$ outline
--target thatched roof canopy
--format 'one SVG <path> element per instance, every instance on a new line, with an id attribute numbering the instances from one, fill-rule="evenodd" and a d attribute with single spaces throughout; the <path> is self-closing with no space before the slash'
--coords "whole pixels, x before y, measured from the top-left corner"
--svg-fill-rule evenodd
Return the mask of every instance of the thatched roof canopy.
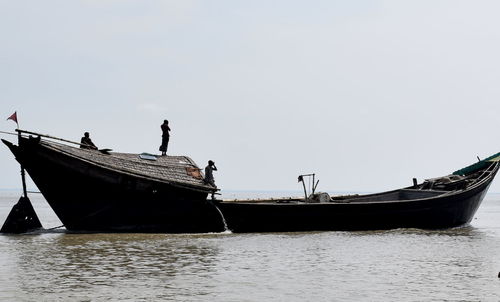
<path id="1" fill-rule="evenodd" d="M 41 144 L 46 147 L 53 150 L 79 159 L 95 165 L 135 176 L 154 180 L 205 191 L 213 191 L 215 188 L 204 183 L 202 172 L 193 160 L 186 156 L 158 156 L 144 153 L 140 154 L 109 152 L 101 152 L 97 150 L 93 150 L 77 148 L 45 140 L 41 140 Z"/>

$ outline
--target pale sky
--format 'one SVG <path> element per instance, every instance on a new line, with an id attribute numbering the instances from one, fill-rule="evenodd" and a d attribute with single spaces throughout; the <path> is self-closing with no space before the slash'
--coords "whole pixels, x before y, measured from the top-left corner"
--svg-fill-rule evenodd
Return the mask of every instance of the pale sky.
<path id="1" fill-rule="evenodd" d="M 119 152 L 156 153 L 161 142 L 160 123 L 168 118 L 172 130 L 168 154 L 191 156 L 202 169 L 211 158 L 220 170 L 214 173 L 217 185 L 224 190 L 300 190 L 297 175 L 315 172 L 320 180 L 319 190 L 338 192 L 370 192 L 388 190 L 411 185 L 413 176 L 420 180 L 445 175 L 499 151 L 498 132 L 500 106 L 500 1 L 289 1 L 186 1 L 75 1 L 0 1 L 0 119 L 0 131 L 13 131 L 16 123 L 4 120 L 16 110 L 21 128 L 77 141 L 86 130 L 98 146 Z M 0 188 L 20 188 L 19 164 L 3 144 L 0 148 Z M 489 192 L 500 192 L 500 182 L 497 178 Z M 12 140 L 16 137 L 0 136 Z"/>

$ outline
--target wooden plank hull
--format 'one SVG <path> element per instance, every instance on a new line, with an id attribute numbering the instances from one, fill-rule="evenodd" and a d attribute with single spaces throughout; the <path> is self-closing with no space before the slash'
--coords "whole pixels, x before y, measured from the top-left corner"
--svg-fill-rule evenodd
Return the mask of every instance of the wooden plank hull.
<path id="1" fill-rule="evenodd" d="M 90 164 L 23 139 L 19 147 L 12 144 L 8 145 L 18 160 L 24 167 L 56 214 L 69 231 L 88 232 L 165 232 L 170 233 L 203 232 L 219 232 L 224 230 L 223 220 L 216 207 L 207 200 L 207 193 L 171 185 L 171 184 L 133 176 Z"/>

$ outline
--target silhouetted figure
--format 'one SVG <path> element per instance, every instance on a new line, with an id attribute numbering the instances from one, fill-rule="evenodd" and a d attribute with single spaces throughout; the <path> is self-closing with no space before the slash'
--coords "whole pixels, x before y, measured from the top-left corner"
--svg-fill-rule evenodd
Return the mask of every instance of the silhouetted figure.
<path id="1" fill-rule="evenodd" d="M 209 159 L 208 164 L 205 168 L 205 175 L 204 182 L 212 186 L 216 189 L 217 187 L 215 184 L 214 178 L 213 175 L 213 171 L 217 171 L 217 168 L 212 160 L 210 160 Z M 212 191 L 212 199 L 214 199 L 214 195 L 215 191 L 216 190 Z"/>
<path id="2" fill-rule="evenodd" d="M 90 132 L 85 132 L 84 135 L 85 136 L 81 138 L 81 143 L 80 148 L 85 149 L 91 149 L 96 150 L 98 149 L 94 144 L 90 138 L 89 133 Z"/>
<path id="3" fill-rule="evenodd" d="M 164 122 L 161 126 L 162 134 L 162 143 L 159 149 L 162 153 L 162 156 L 166 155 L 167 150 L 169 141 L 170 134 L 169 133 L 170 129 L 168 124 L 168 120 L 164 120 Z"/>

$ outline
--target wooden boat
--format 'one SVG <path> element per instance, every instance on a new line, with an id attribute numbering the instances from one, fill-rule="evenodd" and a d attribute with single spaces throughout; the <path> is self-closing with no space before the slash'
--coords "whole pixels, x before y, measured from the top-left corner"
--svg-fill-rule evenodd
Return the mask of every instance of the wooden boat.
<path id="1" fill-rule="evenodd" d="M 134 154 L 107 152 L 74 147 L 45 139 L 46 136 L 18 129 L 19 135 L 18 145 L 2 139 L 15 156 L 17 160 L 28 173 L 68 231 L 99 232 L 165 232 L 174 233 L 197 232 L 219 232 L 225 230 L 220 212 L 207 198 L 208 194 L 214 192 L 215 188 L 204 183 L 202 175 L 196 163 L 186 156 L 156 156 L 148 154 Z M 28 132 L 36 136 L 25 137 Z"/>
<path id="2" fill-rule="evenodd" d="M 413 228 L 438 229 L 460 226 L 470 222 L 484 197 L 499 168 L 500 153 L 443 177 L 430 179 L 406 188 L 376 194 L 339 196 L 324 198 L 325 194 L 291 198 L 260 200 L 207 200 L 208 195 L 217 189 L 204 183 L 202 175 L 196 163 L 186 156 L 156 156 L 148 154 L 128 154 L 78 148 L 48 140 L 49 136 L 18 129 L 18 145 L 2 140 L 7 145 L 23 168 L 27 171 L 67 230 L 83 232 L 153 232 L 174 233 L 197 232 L 222 232 L 228 227 L 232 232 L 262 232 L 340 230 L 373 230 L 397 228 Z M 31 229 L 33 225 L 8 224 L 4 229 Z M 25 220 L 24 216 L 14 215 L 12 221 Z M 26 133 L 36 135 L 27 137 Z"/>
<path id="3" fill-rule="evenodd" d="M 419 184 L 414 180 L 414 186 L 376 194 L 340 196 L 329 198 L 325 201 L 318 201 L 317 195 L 310 197 L 261 200 L 227 200 L 216 203 L 223 213 L 229 229 L 234 232 L 280 232 L 303 231 L 336 230 L 374 230 L 402 228 L 440 229 L 461 226 L 470 222 L 481 203 L 487 191 L 499 168 L 500 153 L 446 176 L 427 180 Z"/>

